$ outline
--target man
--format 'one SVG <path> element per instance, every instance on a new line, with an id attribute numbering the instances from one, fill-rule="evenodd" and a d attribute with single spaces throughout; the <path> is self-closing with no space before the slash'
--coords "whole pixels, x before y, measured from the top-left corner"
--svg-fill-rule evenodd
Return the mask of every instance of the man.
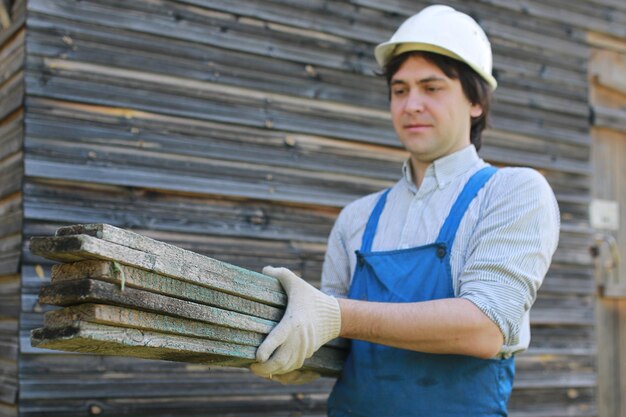
<path id="1" fill-rule="evenodd" d="M 477 156 L 489 108 L 491 90 L 498 86 L 491 74 L 491 47 L 484 33 L 473 19 L 446 6 L 430 6 L 401 25 L 391 39 L 377 47 L 375 53 L 389 84 L 392 124 L 410 157 L 403 167 L 403 177 L 392 188 L 361 198 L 343 209 L 331 233 L 322 275 L 323 294 L 286 269 L 266 267 L 263 272 L 281 280 L 289 299 L 285 316 L 256 352 L 259 362 L 251 367 L 256 374 L 285 381 L 302 379 L 297 370 L 324 342 L 339 336 L 352 339 L 350 355 L 329 399 L 329 416 L 455 416 L 505 416 L 514 376 L 514 354 L 527 348 L 530 340 L 529 312 L 558 243 L 559 210 L 553 193 L 542 175 L 528 168 L 493 168 Z"/>

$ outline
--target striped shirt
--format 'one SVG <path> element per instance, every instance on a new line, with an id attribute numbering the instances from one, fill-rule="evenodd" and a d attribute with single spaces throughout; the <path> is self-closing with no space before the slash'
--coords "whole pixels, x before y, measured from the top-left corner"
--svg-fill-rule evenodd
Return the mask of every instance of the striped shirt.
<path id="1" fill-rule="evenodd" d="M 505 357 L 528 348 L 530 340 L 529 311 L 535 300 L 558 243 L 560 219 L 558 206 L 553 192 L 543 176 L 531 168 L 501 168 L 478 193 L 468 208 L 459 226 L 451 252 L 451 269 L 455 296 L 470 300 L 499 327 L 505 339 L 499 355 Z M 409 248 L 429 244 L 435 241 L 452 205 L 471 176 L 480 169 L 488 165 L 478 156 L 474 146 L 470 146 L 435 161 L 428 168 L 419 189 L 412 181 L 411 170 L 408 160 L 403 167 L 403 176 L 391 189 L 373 241 L 372 251 L 383 251 Z M 356 264 L 355 250 L 360 249 L 366 222 L 382 191 L 361 198 L 351 203 L 342 210 L 330 234 L 322 275 L 322 291 L 337 297 L 347 296 Z"/>

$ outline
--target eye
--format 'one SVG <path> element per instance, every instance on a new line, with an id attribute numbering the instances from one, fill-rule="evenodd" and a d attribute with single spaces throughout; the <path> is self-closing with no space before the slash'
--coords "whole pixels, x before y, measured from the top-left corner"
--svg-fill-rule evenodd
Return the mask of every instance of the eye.
<path id="1" fill-rule="evenodd" d="M 400 96 L 407 93 L 407 88 L 405 87 L 394 87 L 392 90 L 392 94 L 395 96 Z"/>
<path id="2" fill-rule="evenodd" d="M 442 87 L 431 85 L 427 86 L 426 85 L 425 90 L 428 92 L 436 92 L 442 89 L 440 88 Z"/>

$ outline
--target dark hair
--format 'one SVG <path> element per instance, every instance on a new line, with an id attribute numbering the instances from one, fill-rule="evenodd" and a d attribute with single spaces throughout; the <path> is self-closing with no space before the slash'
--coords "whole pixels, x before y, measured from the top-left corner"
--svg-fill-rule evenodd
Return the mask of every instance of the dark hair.
<path id="1" fill-rule="evenodd" d="M 480 116 L 471 118 L 470 140 L 478 152 L 482 143 L 482 133 L 488 124 L 488 116 L 490 108 L 492 96 L 492 92 L 490 87 L 486 81 L 476 72 L 464 62 L 443 55 L 422 51 L 410 51 L 398 55 L 392 58 L 384 67 L 380 75 L 386 78 L 388 87 L 390 88 L 391 84 L 391 80 L 393 76 L 407 59 L 412 56 L 420 56 L 435 65 L 448 77 L 452 79 L 459 79 L 465 96 L 473 104 L 479 104 L 483 110 Z"/>

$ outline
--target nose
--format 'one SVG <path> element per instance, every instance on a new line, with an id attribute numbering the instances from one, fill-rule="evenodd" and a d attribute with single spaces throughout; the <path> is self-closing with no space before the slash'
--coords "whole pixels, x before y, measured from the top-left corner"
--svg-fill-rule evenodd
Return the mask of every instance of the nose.
<path id="1" fill-rule="evenodd" d="M 418 89 L 411 89 L 407 97 L 405 105 L 405 111 L 408 113 L 419 113 L 424 111 L 424 98 Z"/>

